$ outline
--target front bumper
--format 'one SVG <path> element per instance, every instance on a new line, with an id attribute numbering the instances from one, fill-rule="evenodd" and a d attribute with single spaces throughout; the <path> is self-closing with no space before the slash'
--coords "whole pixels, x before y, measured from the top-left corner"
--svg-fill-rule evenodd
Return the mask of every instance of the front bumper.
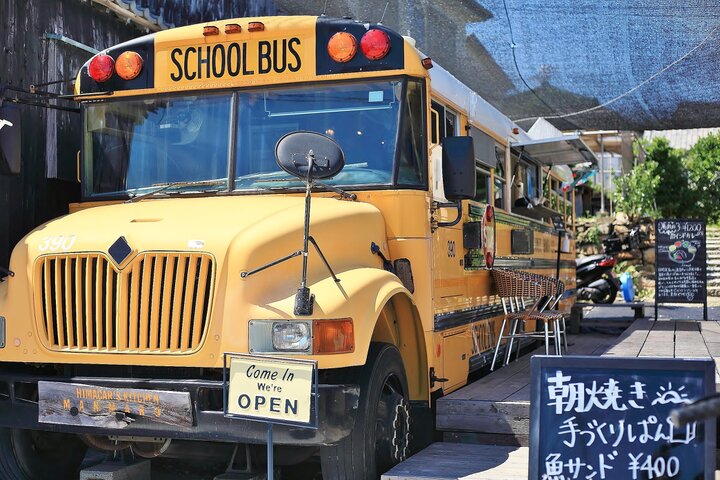
<path id="1" fill-rule="evenodd" d="M 175 439 L 262 444 L 266 442 L 267 427 L 265 423 L 241 419 L 225 417 L 221 407 L 208 401 L 208 397 L 222 395 L 223 382 L 214 380 L 176 379 L 138 379 L 77 376 L 67 377 L 40 375 L 0 368 L 0 427 L 75 433 L 81 434 L 171 438 Z M 187 427 L 164 424 L 140 417 L 124 428 L 93 427 L 42 423 L 38 422 L 37 381 L 84 384 L 107 387 L 190 392 L 194 425 Z M 276 444 L 300 446 L 317 446 L 335 443 L 349 434 L 353 427 L 358 407 L 359 385 L 326 385 L 320 384 L 318 390 L 318 429 L 312 429 L 276 424 L 273 429 L 273 439 Z"/>

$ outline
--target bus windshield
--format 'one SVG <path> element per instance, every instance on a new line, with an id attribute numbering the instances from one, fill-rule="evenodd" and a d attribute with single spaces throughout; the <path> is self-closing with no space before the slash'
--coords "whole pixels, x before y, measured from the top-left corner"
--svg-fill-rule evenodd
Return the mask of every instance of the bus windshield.
<path id="1" fill-rule="evenodd" d="M 302 187 L 302 183 L 279 168 L 274 159 L 275 143 L 285 134 L 300 130 L 322 133 L 336 140 L 345 153 L 345 168 L 335 177 L 323 183 L 358 189 L 363 187 L 422 186 L 426 183 L 423 154 L 422 85 L 414 81 L 395 80 L 246 91 L 230 93 L 162 96 L 87 104 L 84 109 L 84 193 L 86 197 L 140 195 L 178 182 L 178 189 L 164 188 L 165 193 L 203 190 L 232 190 L 242 194 Z M 234 146 L 234 158 L 230 158 Z"/>

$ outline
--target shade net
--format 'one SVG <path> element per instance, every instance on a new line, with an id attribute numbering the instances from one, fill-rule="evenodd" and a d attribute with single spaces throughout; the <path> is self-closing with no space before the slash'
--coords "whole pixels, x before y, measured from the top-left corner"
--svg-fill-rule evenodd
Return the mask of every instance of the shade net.
<path id="1" fill-rule="evenodd" d="M 498 77 L 475 87 L 502 111 L 514 119 L 538 116 L 550 117 L 591 109 L 587 112 L 551 120 L 557 126 L 563 128 L 655 130 L 720 126 L 720 51 L 719 47 L 720 2 L 706 1 L 649 0 L 643 1 L 543 0 L 492 0 L 480 3 L 492 14 L 487 20 L 467 24 L 467 30 L 489 53 L 497 67 Z M 515 48 L 511 46 L 511 26 Z"/>
<path id="2" fill-rule="evenodd" d="M 528 129 L 537 115 L 547 117 L 559 128 L 650 130 L 713 127 L 720 127 L 720 2 L 706 0 L 422 0 L 156 0 L 111 0 L 120 5 L 133 4 L 137 10 L 177 26 L 242 15 L 295 14 L 346 16 L 361 20 L 382 21 L 388 26 L 416 38 L 419 47 L 507 115 Z M 588 112 L 567 116 L 583 110 Z"/>

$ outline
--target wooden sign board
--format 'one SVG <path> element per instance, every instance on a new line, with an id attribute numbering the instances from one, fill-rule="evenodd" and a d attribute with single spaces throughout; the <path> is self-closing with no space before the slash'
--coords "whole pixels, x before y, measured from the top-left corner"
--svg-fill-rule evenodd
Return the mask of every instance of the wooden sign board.
<path id="1" fill-rule="evenodd" d="M 277 424 L 299 425 L 310 427 L 317 427 L 317 365 L 315 361 L 253 355 L 235 354 L 226 354 L 226 369 L 229 373 L 226 382 L 225 415 L 251 419 Z"/>
<path id="2" fill-rule="evenodd" d="M 154 422 L 184 427 L 192 427 L 193 419 L 190 392 L 180 392 L 99 386 L 76 383 L 38 381 L 38 422 L 43 423 L 100 427 L 122 429 L 135 422 Z"/>
<path id="3" fill-rule="evenodd" d="M 658 305 L 664 303 L 687 303 L 704 304 L 703 318 L 707 321 L 706 250 L 706 225 L 704 220 L 670 219 L 657 219 L 655 225 L 656 247 L 656 256 L 655 267 L 656 275 L 655 316 L 657 320 L 658 310 Z"/>
<path id="4" fill-rule="evenodd" d="M 569 356 L 534 356 L 531 361 L 530 479 L 592 479 L 635 480 L 649 478 L 686 478 L 711 480 L 715 478 L 715 420 L 690 424 L 681 428 L 674 427 L 669 418 L 670 412 L 682 405 L 715 392 L 714 363 L 711 359 L 641 358 Z"/>

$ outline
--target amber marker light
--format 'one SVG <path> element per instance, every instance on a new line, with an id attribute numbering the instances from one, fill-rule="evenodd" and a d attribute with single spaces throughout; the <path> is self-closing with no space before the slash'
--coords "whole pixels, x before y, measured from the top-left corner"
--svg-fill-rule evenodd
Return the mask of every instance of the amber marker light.
<path id="1" fill-rule="evenodd" d="M 141 72 L 143 65 L 142 57 L 136 52 L 132 51 L 126 51 L 119 55 L 115 63 L 115 69 L 118 75 L 125 80 L 131 80 L 137 77 Z"/>
<path id="2" fill-rule="evenodd" d="M 345 32 L 337 32 L 330 39 L 327 46 L 328 53 L 333 60 L 340 63 L 345 63 L 351 60 L 355 55 L 357 51 L 357 41 L 352 34 Z"/>
<path id="3" fill-rule="evenodd" d="M 204 26 L 203 29 L 203 35 L 206 36 L 219 35 L 219 28 L 215 26 Z"/>
<path id="4" fill-rule="evenodd" d="M 225 34 L 236 34 L 241 32 L 242 31 L 242 27 L 238 24 L 226 24 L 224 28 Z"/>
<path id="5" fill-rule="evenodd" d="M 354 332 L 352 319 L 348 318 L 341 319 L 317 320 L 313 321 L 313 354 L 327 354 L 350 353 L 354 351 Z"/>
<path id="6" fill-rule="evenodd" d="M 253 32 L 264 31 L 265 27 L 264 23 L 260 22 L 249 22 L 248 27 L 248 31 Z"/>
<path id="7" fill-rule="evenodd" d="M 99 83 L 105 82 L 111 78 L 114 72 L 114 67 L 115 63 L 113 58 L 106 54 L 100 54 L 93 57 L 88 66 L 88 73 L 92 79 Z"/>
<path id="8" fill-rule="evenodd" d="M 361 49 L 364 56 L 370 60 L 379 60 L 385 57 L 390 50 L 391 44 L 390 37 L 384 31 L 377 29 L 371 29 L 364 34 L 360 42 Z"/>

